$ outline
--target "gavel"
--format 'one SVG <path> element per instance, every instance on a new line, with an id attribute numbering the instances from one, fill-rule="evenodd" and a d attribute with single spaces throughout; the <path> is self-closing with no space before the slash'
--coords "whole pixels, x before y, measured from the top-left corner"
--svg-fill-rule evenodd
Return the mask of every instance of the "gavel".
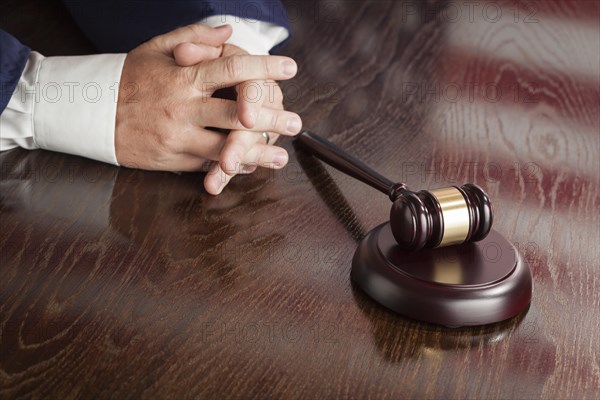
<path id="1" fill-rule="evenodd" d="M 313 155 L 335 168 L 388 195 L 393 204 L 390 214 L 390 227 L 396 241 L 401 248 L 412 251 L 428 248 L 433 248 L 479 241 L 485 238 L 490 231 L 493 221 L 493 214 L 491 202 L 487 194 L 478 186 L 470 183 L 459 187 L 455 186 L 430 190 L 412 191 L 403 183 L 396 183 L 386 178 L 330 142 L 309 131 L 303 131 L 295 140 Z"/>

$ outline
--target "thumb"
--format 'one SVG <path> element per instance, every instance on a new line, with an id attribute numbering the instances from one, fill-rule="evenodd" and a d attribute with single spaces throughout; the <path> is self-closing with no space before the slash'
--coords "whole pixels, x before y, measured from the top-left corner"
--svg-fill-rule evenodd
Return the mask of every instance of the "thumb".
<path id="1" fill-rule="evenodd" d="M 216 47 L 220 46 L 229 39 L 233 31 L 231 25 L 223 25 L 216 28 L 213 28 L 198 24 L 192 24 L 174 30 L 165 34 L 156 37 L 152 39 L 159 47 L 162 51 L 170 55 L 177 45 L 184 42 L 201 43 L 210 46 Z"/>

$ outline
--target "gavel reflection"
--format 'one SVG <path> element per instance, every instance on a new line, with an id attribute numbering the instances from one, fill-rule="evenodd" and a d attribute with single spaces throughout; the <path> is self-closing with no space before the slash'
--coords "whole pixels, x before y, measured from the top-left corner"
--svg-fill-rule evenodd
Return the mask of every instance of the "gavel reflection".
<path id="1" fill-rule="evenodd" d="M 395 239 L 400 247 L 407 250 L 419 250 L 425 248 L 434 248 L 482 240 L 489 234 L 493 221 L 493 213 L 489 196 L 476 184 L 466 184 L 460 187 L 455 186 L 430 190 L 412 191 L 403 183 L 396 183 L 386 178 L 330 142 L 311 132 L 303 131 L 295 140 L 313 155 L 335 168 L 365 183 L 389 196 L 393 203 L 390 215 L 390 226 Z"/>

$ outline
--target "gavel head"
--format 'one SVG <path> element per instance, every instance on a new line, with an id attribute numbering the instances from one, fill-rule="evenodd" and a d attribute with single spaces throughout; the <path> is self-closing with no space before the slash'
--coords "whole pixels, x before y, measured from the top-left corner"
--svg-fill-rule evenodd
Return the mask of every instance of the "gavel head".
<path id="1" fill-rule="evenodd" d="M 402 187 L 394 197 L 390 218 L 391 230 L 399 246 L 407 250 L 418 250 L 424 248 L 432 248 L 482 240 L 490 231 L 493 221 L 493 214 L 490 200 L 486 193 L 478 186 L 473 184 L 466 184 L 460 187 L 450 187 L 427 191 L 411 192 Z"/>

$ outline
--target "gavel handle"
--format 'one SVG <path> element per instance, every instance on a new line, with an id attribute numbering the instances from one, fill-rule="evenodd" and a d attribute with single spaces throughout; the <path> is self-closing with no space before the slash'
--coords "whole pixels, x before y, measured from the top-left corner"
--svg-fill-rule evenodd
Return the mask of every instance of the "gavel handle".
<path id="1" fill-rule="evenodd" d="M 304 131 L 296 137 L 296 141 L 313 155 L 335 168 L 359 180 L 389 196 L 395 183 L 381 175 L 360 161 L 330 142 L 309 131 Z"/>

